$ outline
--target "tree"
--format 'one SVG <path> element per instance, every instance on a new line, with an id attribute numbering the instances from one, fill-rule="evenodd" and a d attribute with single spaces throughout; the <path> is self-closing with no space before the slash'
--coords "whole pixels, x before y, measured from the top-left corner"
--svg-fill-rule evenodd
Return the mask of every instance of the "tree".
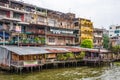
<path id="1" fill-rule="evenodd" d="M 120 45 L 117 45 L 113 47 L 112 48 L 111 50 L 113 50 L 111 51 L 117 54 L 119 54 L 120 52 Z"/>
<path id="2" fill-rule="evenodd" d="M 112 46 L 111 51 L 116 54 L 117 54 L 117 57 L 119 57 L 120 51 L 120 45 L 117 45 L 113 47 Z"/>
<path id="3" fill-rule="evenodd" d="M 103 35 L 103 48 L 104 48 L 108 49 L 109 47 L 109 39 L 108 35 Z"/>
<path id="4" fill-rule="evenodd" d="M 93 43 L 91 39 L 86 39 L 82 41 L 81 46 L 81 47 L 86 48 L 93 48 Z"/>

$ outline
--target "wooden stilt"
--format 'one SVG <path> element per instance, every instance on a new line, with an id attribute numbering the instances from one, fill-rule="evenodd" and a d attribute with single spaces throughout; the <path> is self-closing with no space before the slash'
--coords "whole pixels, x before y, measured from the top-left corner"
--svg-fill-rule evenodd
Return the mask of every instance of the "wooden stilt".
<path id="1" fill-rule="evenodd" d="M 17 73 L 20 71 L 18 70 L 20 69 L 16 68 L 17 69 Z"/>
<path id="2" fill-rule="evenodd" d="M 27 71 L 29 72 L 29 67 L 27 67 Z"/>
<path id="3" fill-rule="evenodd" d="M 64 66 L 65 69 L 65 63 L 63 64 Z"/>
<path id="4" fill-rule="evenodd" d="M 47 63 L 46 65 L 46 70 L 47 68 Z"/>
<path id="5" fill-rule="evenodd" d="M 31 72 L 33 72 L 33 67 L 31 67 Z"/>
<path id="6" fill-rule="evenodd" d="M 40 65 L 39 67 L 39 72 L 40 70 Z"/>
<path id="7" fill-rule="evenodd" d="M 42 67 L 43 67 L 41 64 L 41 69 L 42 71 Z"/>
<path id="8" fill-rule="evenodd" d="M 77 60 L 75 63 L 75 64 L 77 68 Z"/>
<path id="9" fill-rule="evenodd" d="M 20 68 L 20 74 L 22 74 L 22 68 Z"/>

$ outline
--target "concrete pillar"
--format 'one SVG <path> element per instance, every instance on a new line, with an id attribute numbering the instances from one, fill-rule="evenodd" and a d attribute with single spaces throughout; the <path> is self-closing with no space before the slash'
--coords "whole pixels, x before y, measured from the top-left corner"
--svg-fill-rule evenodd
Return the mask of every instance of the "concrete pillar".
<path id="1" fill-rule="evenodd" d="M 75 44 L 75 38 L 73 38 L 73 44 Z"/>
<path id="2" fill-rule="evenodd" d="M 13 11 L 10 11 L 10 18 L 13 18 Z"/>
<path id="3" fill-rule="evenodd" d="M 20 74 L 22 74 L 22 68 L 20 68 Z"/>
<path id="4" fill-rule="evenodd" d="M 10 30 L 14 29 L 13 28 L 13 22 L 10 22 Z"/>
<path id="5" fill-rule="evenodd" d="M 46 34 L 47 34 L 47 27 L 45 27 L 45 44 L 48 44 L 48 38 Z"/>

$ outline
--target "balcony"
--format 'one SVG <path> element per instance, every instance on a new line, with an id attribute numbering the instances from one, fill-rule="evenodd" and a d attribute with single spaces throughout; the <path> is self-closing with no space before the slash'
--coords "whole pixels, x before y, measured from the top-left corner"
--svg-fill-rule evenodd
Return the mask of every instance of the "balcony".
<path id="1" fill-rule="evenodd" d="M 79 30 L 80 29 L 79 26 L 75 26 L 74 29 Z"/>
<path id="2" fill-rule="evenodd" d="M 102 38 L 102 35 L 94 35 L 94 37 L 101 38 Z"/>
<path id="3" fill-rule="evenodd" d="M 37 34 L 45 34 L 45 31 L 43 30 L 35 30 L 34 33 Z"/>
<path id="4" fill-rule="evenodd" d="M 9 10 L 22 13 L 29 13 L 23 9 L 25 8 L 20 8 L 12 6 L 11 6 L 8 4 L 7 4 L 0 2 L 0 8 L 5 10 Z"/>
<path id="5" fill-rule="evenodd" d="M 0 2 L 0 6 L 7 7 L 9 7 L 9 4 L 4 3 Z"/>
<path id="6" fill-rule="evenodd" d="M 46 32 L 47 35 L 51 36 L 55 36 L 64 37 L 62 36 L 69 37 L 76 37 L 76 35 L 74 34 L 63 34 L 59 33 L 61 34 L 57 34 L 50 32 Z"/>
<path id="7" fill-rule="evenodd" d="M 26 60 L 28 61 L 24 60 L 26 61 L 11 61 L 11 66 L 18 67 L 31 67 L 36 66 L 43 65 L 43 64 L 42 60 Z"/>
<path id="8" fill-rule="evenodd" d="M 60 60 L 56 59 L 48 59 L 44 62 L 47 64 L 56 63 L 63 63 L 67 62 L 65 63 L 70 62 L 76 62 L 77 60 L 73 58 L 73 59 Z"/>
<path id="9" fill-rule="evenodd" d="M 47 22 L 41 21 L 37 21 L 36 25 L 37 24 L 42 25 L 47 25 Z"/>
<path id="10" fill-rule="evenodd" d="M 2 20 L 6 20 L 11 21 L 21 22 L 21 19 L 15 18 L 8 18 L 10 17 L 0 15 L 0 19 Z"/>
<path id="11" fill-rule="evenodd" d="M 47 16 L 47 14 L 48 13 L 44 12 L 37 11 L 36 14 L 43 16 Z"/>
<path id="12" fill-rule="evenodd" d="M 27 31 L 26 32 L 26 33 L 35 34 L 43 34 L 44 36 L 45 32 L 44 30 L 29 30 Z"/>

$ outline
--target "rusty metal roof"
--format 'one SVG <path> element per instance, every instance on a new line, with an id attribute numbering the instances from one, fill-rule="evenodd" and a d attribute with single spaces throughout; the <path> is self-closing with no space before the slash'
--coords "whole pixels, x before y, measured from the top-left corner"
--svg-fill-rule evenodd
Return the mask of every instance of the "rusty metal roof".
<path id="1" fill-rule="evenodd" d="M 7 50 L 15 53 L 19 55 L 31 55 L 40 54 L 55 53 L 59 53 L 74 52 L 86 51 L 93 52 L 99 52 L 100 51 L 102 53 L 106 53 L 109 51 L 107 50 L 103 50 L 95 49 L 83 48 L 72 46 L 51 46 L 37 47 L 29 47 L 25 46 L 21 47 L 15 46 L 0 46 L 0 50 L 3 48 Z"/>

